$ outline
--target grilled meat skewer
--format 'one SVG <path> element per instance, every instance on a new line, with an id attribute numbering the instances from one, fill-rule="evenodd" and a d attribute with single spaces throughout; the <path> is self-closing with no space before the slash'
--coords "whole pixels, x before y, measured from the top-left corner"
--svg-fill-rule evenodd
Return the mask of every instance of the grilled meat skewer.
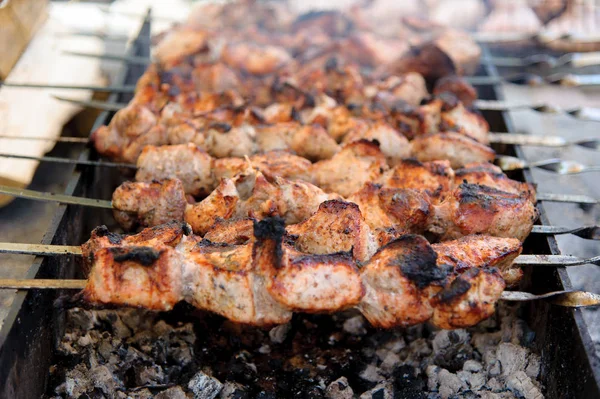
<path id="1" fill-rule="evenodd" d="M 116 221 L 129 230 L 135 225 L 151 226 L 167 222 L 172 219 L 184 220 L 190 224 L 196 233 L 202 234 L 209 230 L 219 219 L 261 218 L 277 215 L 283 217 L 287 224 L 299 223 L 313 215 L 323 201 L 331 199 L 342 199 L 336 192 L 328 194 L 312 184 L 301 181 L 292 181 L 279 177 L 273 177 L 251 168 L 231 179 L 225 177 L 213 192 L 203 200 L 194 204 L 187 203 L 182 183 L 176 179 L 168 179 L 161 182 L 129 182 L 119 186 L 112 195 Z M 525 239 L 537 218 L 537 212 L 530 196 L 515 194 L 476 184 L 463 183 L 445 196 L 445 200 L 434 204 L 427 192 L 406 188 L 386 187 L 368 182 L 346 199 L 358 205 L 367 223 L 373 228 L 392 229 L 397 226 L 406 226 L 406 232 L 430 231 L 442 239 L 447 239 L 477 233 Z M 419 183 L 419 179 L 407 182 L 397 181 L 398 186 Z M 415 212 L 422 215 L 417 217 Z"/>
<path id="2" fill-rule="evenodd" d="M 169 310 L 179 301 L 185 300 L 200 308 L 220 314 L 236 322 L 260 325 L 286 323 L 294 312 L 333 312 L 356 306 L 373 325 L 387 328 L 412 325 L 430 320 L 440 328 L 459 328 L 475 324 L 491 315 L 505 285 L 500 273 L 495 267 L 507 269 L 521 250 L 518 240 L 480 237 L 438 245 L 430 245 L 424 238 L 407 234 L 389 243 L 359 268 L 352 258 L 342 254 L 314 255 L 301 252 L 283 242 L 283 224 L 271 220 L 255 223 L 252 243 L 237 245 L 217 244 L 185 233 L 185 228 L 164 227 L 145 230 L 136 236 L 122 237 L 111 234 L 105 229 L 96 229 L 91 238 L 82 248 L 90 270 L 88 282 L 82 297 L 93 303 L 141 306 L 156 310 Z"/>

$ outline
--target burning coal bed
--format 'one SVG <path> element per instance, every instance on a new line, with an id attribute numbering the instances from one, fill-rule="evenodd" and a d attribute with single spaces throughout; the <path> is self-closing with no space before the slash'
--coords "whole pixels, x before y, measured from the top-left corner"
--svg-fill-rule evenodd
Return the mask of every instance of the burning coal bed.
<path id="1" fill-rule="evenodd" d="M 539 381 L 540 357 L 528 349 L 534 337 L 523 321 L 517 318 L 515 309 L 502 305 L 494 317 L 468 330 L 437 331 L 426 325 L 406 329 L 373 330 L 360 315 L 350 312 L 329 316 L 296 315 L 291 323 L 268 330 L 235 325 L 218 317 L 185 311 L 184 322 L 179 311 L 166 314 L 159 314 L 137 309 L 101 310 L 71 309 L 67 311 L 67 330 L 58 347 L 58 363 L 50 370 L 51 382 L 47 398 L 152 398 L 163 399 L 262 398 L 319 398 L 342 399 L 435 398 L 534 399 L 543 398 Z"/>

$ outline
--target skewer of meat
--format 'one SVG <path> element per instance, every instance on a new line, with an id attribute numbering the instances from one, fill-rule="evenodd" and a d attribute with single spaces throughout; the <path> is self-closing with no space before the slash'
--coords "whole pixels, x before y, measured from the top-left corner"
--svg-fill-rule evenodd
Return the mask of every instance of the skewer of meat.
<path id="1" fill-rule="evenodd" d="M 113 194 L 113 205 L 117 210 L 114 216 L 122 226 L 130 229 L 135 225 L 152 226 L 174 219 L 187 221 L 196 233 L 204 234 L 220 219 L 262 218 L 277 215 L 283 217 L 288 225 L 304 221 L 316 212 L 322 202 L 332 199 L 342 199 L 336 192 L 328 194 L 312 184 L 302 181 L 292 181 L 279 177 L 273 177 L 251 168 L 231 179 L 225 177 L 213 192 L 203 200 L 194 204 L 187 203 L 181 180 L 173 179 L 150 183 L 136 182 L 123 183 Z M 407 229 L 403 232 L 417 232 L 430 231 L 443 240 L 476 233 L 524 239 L 530 232 L 537 217 L 537 210 L 529 197 L 475 184 L 463 183 L 444 196 L 445 200 L 433 204 L 429 193 L 412 189 L 380 186 L 367 180 L 347 200 L 358 205 L 366 221 L 371 227 L 383 230 L 401 226 Z M 399 187 L 403 182 L 397 179 L 394 184 Z M 408 186 L 420 180 L 404 182 Z M 417 211 L 421 217 L 412 216 Z M 472 174 L 477 177 L 477 171 Z"/>
<path id="2" fill-rule="evenodd" d="M 407 326 L 428 321 L 441 328 L 459 328 L 473 325 L 491 315 L 505 285 L 499 269 L 507 269 L 521 250 L 518 240 L 481 237 L 466 238 L 460 241 L 431 245 L 421 236 L 405 235 L 389 243 L 359 267 L 351 258 L 343 254 L 315 255 L 304 253 L 285 243 L 283 225 L 272 220 L 255 223 L 252 243 L 237 245 L 218 244 L 185 234 L 185 228 L 164 227 L 146 230 L 135 236 L 123 238 L 110 234 L 104 229 L 97 229 L 82 249 L 91 271 L 82 297 L 94 303 L 141 306 L 156 310 L 169 310 L 178 302 L 184 300 L 199 308 L 217 313 L 237 322 L 261 325 L 284 323 L 289 320 L 293 312 L 328 313 L 356 306 L 373 325 L 381 327 Z"/>

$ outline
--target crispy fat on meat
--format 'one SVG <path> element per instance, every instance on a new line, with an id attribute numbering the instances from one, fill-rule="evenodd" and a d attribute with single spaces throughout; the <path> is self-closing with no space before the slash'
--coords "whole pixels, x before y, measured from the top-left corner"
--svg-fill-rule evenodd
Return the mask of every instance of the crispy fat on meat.
<path id="1" fill-rule="evenodd" d="M 467 270 L 474 267 L 481 268 L 488 268 L 493 267 L 499 270 L 504 280 L 509 286 L 514 285 L 519 282 L 523 274 L 522 269 L 513 266 L 513 262 L 522 250 L 522 244 L 518 239 L 493 237 L 484 235 L 471 235 L 455 240 L 432 244 L 433 248 L 437 254 L 437 262 L 440 267 L 443 265 L 451 265 L 454 270 L 454 274 L 462 273 Z"/>
<path id="2" fill-rule="evenodd" d="M 462 134 L 453 132 L 446 132 L 421 136 L 416 138 L 411 142 L 412 152 L 421 162 L 440 160 L 446 160 L 450 161 L 452 168 L 459 168 L 467 164 L 472 163 L 490 162 L 494 160 L 495 156 L 495 152 L 489 147 L 474 140 Z"/>
<path id="3" fill-rule="evenodd" d="M 516 238 L 522 241 L 529 235 L 538 216 L 538 211 L 528 198 L 517 194 L 509 193 L 485 186 L 463 183 L 442 203 L 434 207 L 434 217 L 429 231 L 439 236 L 441 240 L 448 240 L 458 238 L 466 235 L 483 233 L 491 236 Z"/>
<path id="4" fill-rule="evenodd" d="M 535 189 L 532 184 L 513 180 L 507 177 L 499 167 L 490 163 L 475 163 L 469 164 L 455 171 L 455 185 L 458 186 L 464 182 L 472 184 L 477 184 L 495 188 L 507 192 L 521 195 L 530 199 L 532 203 L 536 203 L 535 193 Z"/>
<path id="5" fill-rule="evenodd" d="M 432 299 L 433 315 L 431 322 L 439 328 L 448 329 L 465 328 L 476 324 L 492 315 L 495 310 L 495 305 L 506 285 L 499 272 L 494 269 L 487 269 L 471 268 L 452 281 L 450 285 L 442 290 Z"/>
<path id="6" fill-rule="evenodd" d="M 114 209 L 113 214 L 118 223 L 129 231 L 135 226 L 155 226 L 175 220 L 182 221 L 187 203 L 182 183 L 177 179 L 167 179 L 160 182 L 147 183 L 143 182 L 126 182 L 122 184 L 113 192 L 112 201 Z"/>
<path id="7" fill-rule="evenodd" d="M 430 319 L 433 314 L 433 309 L 429 303 L 430 291 L 443 283 L 447 273 L 436 265 L 436 255 L 426 239 L 420 236 L 412 235 L 404 235 L 381 249 L 376 253 L 366 266 L 361 269 L 361 274 L 366 291 L 364 296 L 358 307 L 363 314 L 371 324 L 377 327 L 389 328 L 398 326 L 404 327 L 424 322 Z"/>
<path id="8" fill-rule="evenodd" d="M 321 187 L 325 192 L 334 192 L 346 197 L 359 190 L 368 182 L 377 181 L 387 167 L 387 163 L 384 155 L 377 144 L 365 140 L 361 140 L 346 145 L 340 152 L 330 159 L 318 162 L 313 165 L 313 170 L 314 180 L 317 186 Z"/>
<path id="9" fill-rule="evenodd" d="M 137 165 L 138 169 L 135 177 L 137 181 L 145 182 L 173 178 L 177 178 L 182 182 L 185 193 L 195 196 L 203 196 L 209 194 L 216 187 L 211 171 L 212 157 L 192 143 L 187 144 L 164 146 L 159 147 L 153 146 L 146 146 L 140 155 L 137 161 Z"/>
<path id="10" fill-rule="evenodd" d="M 377 183 L 381 184 L 384 188 L 391 188 L 414 189 L 422 191 L 429 195 L 433 203 L 441 201 L 448 192 L 450 192 L 454 182 L 454 172 L 450 165 L 449 161 L 440 161 L 426 162 L 422 163 L 414 159 L 404 159 L 395 166 L 383 174 Z"/>

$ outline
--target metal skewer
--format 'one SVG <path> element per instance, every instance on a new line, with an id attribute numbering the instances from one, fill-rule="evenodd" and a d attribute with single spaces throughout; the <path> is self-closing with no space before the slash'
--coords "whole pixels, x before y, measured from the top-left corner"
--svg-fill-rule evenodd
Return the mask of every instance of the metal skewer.
<path id="1" fill-rule="evenodd" d="M 551 159 L 528 163 L 518 158 L 507 156 L 499 156 L 496 160 L 499 167 L 504 171 L 512 171 L 536 167 L 562 175 L 569 175 L 595 171 L 600 171 L 600 166 L 586 166 L 573 161 L 565 161 L 558 159 Z M 39 156 L 41 157 L 14 154 L 0 153 L 0 157 L 18 159 L 31 160 L 41 162 L 48 162 L 66 164 L 71 164 L 89 166 L 112 167 L 137 169 L 136 164 L 82 160 L 56 157 L 46 156 Z"/>
<path id="2" fill-rule="evenodd" d="M 488 132 L 488 138 L 491 143 L 517 145 L 551 147 L 559 147 L 576 146 L 596 150 L 600 150 L 600 139 L 584 139 L 571 141 L 559 136 L 549 136 L 494 132 Z"/>
<path id="3" fill-rule="evenodd" d="M 96 86 L 74 85 L 52 84 L 30 83 L 18 83 L 6 82 L 0 81 L 0 86 L 4 87 L 23 88 L 57 89 L 80 90 L 88 90 L 106 92 L 113 92 L 132 93 L 136 90 L 134 85 L 116 86 Z"/>
<path id="4" fill-rule="evenodd" d="M 121 109 L 125 108 L 128 104 L 118 103 L 110 103 L 101 101 L 91 100 L 80 100 L 59 96 L 53 96 L 56 100 L 67 102 L 81 106 L 89 108 L 93 108 L 108 111 L 118 111 Z"/>
<path id="5" fill-rule="evenodd" d="M 89 139 L 82 137 L 59 137 L 53 138 L 30 136 L 18 136 L 0 135 L 0 139 L 22 140 L 29 141 L 42 141 L 57 142 L 76 143 L 85 144 L 89 143 Z"/>
<path id="6" fill-rule="evenodd" d="M 485 76 L 467 76 L 463 78 L 473 85 L 492 85 L 505 83 L 518 85 L 533 86 L 538 86 L 546 84 L 573 87 L 592 86 L 596 86 L 600 85 L 600 75 L 594 74 L 585 75 L 569 74 L 560 74 L 547 76 L 543 77 L 539 75 L 527 73 L 501 77 Z"/>
<path id="7" fill-rule="evenodd" d="M 595 240 L 600 240 L 600 226 L 587 226 L 575 228 L 562 227 L 558 226 L 537 226 L 537 225 L 533 227 L 532 233 L 538 234 L 551 235 L 572 234 L 577 236 L 581 238 Z"/>
<path id="8" fill-rule="evenodd" d="M 110 167 L 137 169 L 137 166 L 133 164 L 98 161 L 82 160 L 65 158 L 46 156 L 37 157 L 31 156 L 11 154 L 0 153 L 0 157 L 10 158 L 17 159 L 32 160 L 40 162 L 47 162 L 67 164 L 72 164 L 89 166 Z"/>
<path id="9" fill-rule="evenodd" d="M 538 168 L 562 175 L 570 175 L 583 173 L 600 171 L 600 166 L 589 166 L 573 161 L 567 161 L 556 158 L 549 159 L 532 162 L 527 162 L 521 159 L 509 156 L 498 156 L 496 160 L 497 165 L 504 171 L 518 170 L 532 168 Z"/>
<path id="10" fill-rule="evenodd" d="M 514 302 L 527 302 L 535 300 L 546 300 L 550 303 L 555 305 L 575 308 L 584 307 L 596 306 L 600 305 L 600 295 L 589 292 L 579 291 L 558 291 L 545 294 L 537 295 L 526 292 L 514 291 L 504 291 L 499 299 Z M 80 290 L 84 289 L 87 284 L 87 280 L 81 279 L 0 279 L 0 289 L 16 289 L 20 290 L 33 289 L 57 289 Z"/>
<path id="11" fill-rule="evenodd" d="M 63 51 L 63 54 L 82 57 L 88 58 L 92 58 L 104 60 L 125 62 L 130 64 L 147 65 L 151 64 L 152 60 L 148 58 L 144 57 L 134 56 L 130 56 L 111 54 L 96 54 L 83 52 L 73 51 Z"/>
<path id="12" fill-rule="evenodd" d="M 561 67 L 569 67 L 578 68 L 600 64 L 600 52 L 579 53 L 569 53 L 556 57 L 546 54 L 536 54 L 519 58 L 520 57 L 498 57 L 494 56 L 482 60 L 488 62 L 500 67 L 541 67 L 549 69 Z"/>

